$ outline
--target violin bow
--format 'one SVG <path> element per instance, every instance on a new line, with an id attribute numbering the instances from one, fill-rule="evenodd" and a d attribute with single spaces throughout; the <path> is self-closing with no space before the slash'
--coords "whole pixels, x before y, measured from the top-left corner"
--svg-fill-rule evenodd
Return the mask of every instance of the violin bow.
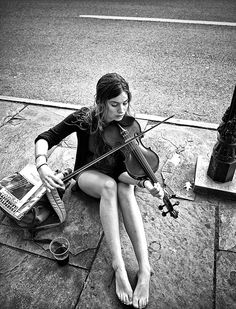
<path id="1" fill-rule="evenodd" d="M 144 134 L 158 126 L 167 121 L 171 118 L 175 116 L 173 115 L 168 117 L 149 128 L 141 132 L 130 138 L 122 144 L 118 146 L 115 147 L 104 154 L 88 163 L 87 164 L 68 175 L 63 178 L 62 181 L 66 181 L 72 178 L 77 175 L 81 172 L 98 162 L 110 155 L 121 149 L 126 146 L 134 140 L 139 139 L 137 138 L 143 137 Z"/>

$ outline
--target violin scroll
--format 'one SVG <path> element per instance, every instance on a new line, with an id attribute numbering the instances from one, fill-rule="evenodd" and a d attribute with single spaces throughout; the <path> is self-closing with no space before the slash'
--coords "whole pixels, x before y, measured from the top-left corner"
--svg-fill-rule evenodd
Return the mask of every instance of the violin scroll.
<path id="1" fill-rule="evenodd" d="M 169 213 L 171 217 L 175 218 L 176 220 L 178 217 L 178 211 L 174 209 L 174 206 L 178 206 L 179 205 L 179 201 L 176 201 L 173 205 L 170 200 L 170 199 L 176 196 L 174 195 L 173 195 L 169 197 L 169 195 L 165 189 L 164 192 L 164 197 L 163 199 L 164 205 L 159 205 L 158 207 L 162 212 L 162 216 L 166 216 Z M 165 206 L 167 209 L 167 211 L 162 211 Z"/>

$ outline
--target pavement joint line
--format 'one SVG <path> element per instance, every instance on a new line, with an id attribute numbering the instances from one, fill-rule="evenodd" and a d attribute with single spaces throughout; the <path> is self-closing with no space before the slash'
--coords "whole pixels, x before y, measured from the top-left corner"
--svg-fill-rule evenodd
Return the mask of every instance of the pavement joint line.
<path id="1" fill-rule="evenodd" d="M 10 122 L 14 119 L 19 115 L 20 118 L 20 113 L 27 107 L 25 106 L 23 107 L 19 110 L 19 111 L 12 115 L 7 116 L 3 118 L 3 122 L 4 123 L 0 124 L 0 128 L 4 126 L 6 124 Z M 23 118 L 22 119 L 23 121 Z"/>
<path id="2" fill-rule="evenodd" d="M 104 233 L 103 231 L 98 242 L 95 252 L 94 256 L 92 260 L 91 265 L 87 272 L 86 278 L 85 279 L 81 290 L 78 296 L 77 301 L 74 307 L 74 309 L 76 309 L 79 303 L 80 299 L 81 296 L 85 288 L 89 277 L 94 263 L 97 256 L 102 242 L 104 238 Z"/>
<path id="3" fill-rule="evenodd" d="M 215 208 L 215 227 L 214 246 L 214 252 L 213 271 L 213 283 L 212 281 L 213 286 L 212 301 L 213 309 L 216 309 L 216 303 L 217 285 L 217 261 L 219 249 L 219 234 L 220 218 L 220 214 L 219 203 L 217 204 Z"/>
<path id="4" fill-rule="evenodd" d="M 7 96 L 1 96 L 0 94 L 0 101 L 14 102 L 15 103 L 25 104 L 37 106 L 43 106 L 57 108 L 65 109 L 76 110 L 82 107 L 81 105 L 77 104 L 65 103 L 59 102 L 47 101 L 35 99 L 22 98 Z M 172 118 L 167 121 L 166 120 L 166 124 L 170 124 L 174 125 L 191 127 L 212 130 L 217 130 L 217 129 L 219 125 L 214 123 L 210 123 L 190 120 L 179 119 L 175 118 Z M 138 119 L 142 119 L 152 121 L 163 121 L 166 117 L 159 116 L 139 113 L 136 113 L 135 116 Z"/>
<path id="5" fill-rule="evenodd" d="M 79 15 L 80 18 L 88 18 L 97 19 L 112 20 L 116 20 L 135 21 L 154 22 L 171 23 L 191 24 L 209 25 L 224 26 L 236 27 L 236 22 L 225 22 L 197 20 L 174 19 L 155 18 L 141 17 L 136 17 L 118 16 L 114 16 L 96 15 Z"/>

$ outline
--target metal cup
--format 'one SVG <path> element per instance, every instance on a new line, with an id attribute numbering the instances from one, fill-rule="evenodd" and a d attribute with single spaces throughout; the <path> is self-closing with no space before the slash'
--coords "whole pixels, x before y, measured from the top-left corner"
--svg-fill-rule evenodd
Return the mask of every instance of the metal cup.
<path id="1" fill-rule="evenodd" d="M 69 252 L 70 244 L 68 240 L 66 238 L 62 237 L 57 237 L 53 239 L 49 245 L 49 249 L 52 254 L 57 262 L 60 266 L 64 266 L 64 265 L 68 264 L 69 260 Z"/>

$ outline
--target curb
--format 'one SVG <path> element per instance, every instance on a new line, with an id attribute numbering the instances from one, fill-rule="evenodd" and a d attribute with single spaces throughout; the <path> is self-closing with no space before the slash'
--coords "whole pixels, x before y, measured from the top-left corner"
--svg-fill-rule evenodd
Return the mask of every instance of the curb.
<path id="1" fill-rule="evenodd" d="M 34 99 L 21 98 L 8 96 L 1 96 L 0 94 L 0 101 L 6 101 L 11 102 L 31 105 L 42 106 L 57 108 L 65 109 L 76 110 L 82 107 L 81 105 L 68 103 L 57 102 Z M 201 122 L 197 121 L 188 120 L 173 118 L 172 118 L 165 122 L 174 125 L 192 127 L 211 130 L 217 130 L 217 129 L 219 125 L 214 123 Z M 162 121 L 166 118 L 159 116 L 146 114 L 138 113 L 134 115 L 136 118 L 141 119 L 158 122 Z"/>

